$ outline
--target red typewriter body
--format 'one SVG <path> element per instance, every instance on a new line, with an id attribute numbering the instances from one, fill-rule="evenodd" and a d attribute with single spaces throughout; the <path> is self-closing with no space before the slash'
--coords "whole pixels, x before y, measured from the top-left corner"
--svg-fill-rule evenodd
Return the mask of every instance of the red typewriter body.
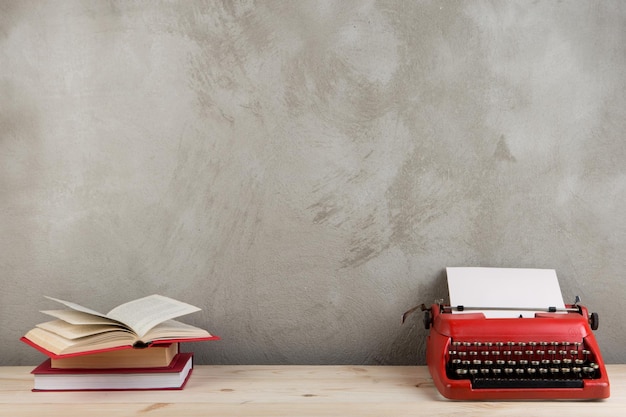
<path id="1" fill-rule="evenodd" d="M 434 303 L 430 309 L 425 309 L 425 327 L 430 330 L 427 340 L 427 363 L 436 388 L 445 398 L 461 400 L 569 399 L 600 399 L 609 397 L 610 391 L 608 378 L 598 345 L 591 329 L 597 327 L 597 314 L 589 315 L 586 308 L 578 305 L 566 305 L 567 312 L 536 313 L 534 318 L 486 318 L 483 313 L 464 312 L 460 314 L 453 314 L 450 307 Z"/>

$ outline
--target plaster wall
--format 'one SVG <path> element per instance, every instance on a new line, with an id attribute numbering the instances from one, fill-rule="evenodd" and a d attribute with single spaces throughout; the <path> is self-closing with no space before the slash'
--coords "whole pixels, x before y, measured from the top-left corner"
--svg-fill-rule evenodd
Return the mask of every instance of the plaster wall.
<path id="1" fill-rule="evenodd" d="M 445 266 L 555 268 L 567 302 L 577 296 L 602 319 L 597 336 L 607 363 L 626 362 L 623 346 L 626 254 L 626 144 L 626 3 L 619 1 L 223 1 L 2 1 L 0 8 L 0 365 L 37 364 L 43 357 L 17 339 L 46 317 L 37 311 L 57 307 L 42 296 L 65 298 L 104 312 L 125 301 L 155 293 L 181 299 L 204 309 L 183 319 L 220 335 L 223 341 L 192 345 L 198 363 L 235 364 L 423 364 L 425 331 L 417 318 L 400 327 L 400 314 L 416 304 L 446 297 Z"/>

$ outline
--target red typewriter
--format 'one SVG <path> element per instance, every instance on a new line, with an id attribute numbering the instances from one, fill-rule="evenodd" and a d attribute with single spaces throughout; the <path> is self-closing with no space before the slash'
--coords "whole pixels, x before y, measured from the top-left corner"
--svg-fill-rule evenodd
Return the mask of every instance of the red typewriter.
<path id="1" fill-rule="evenodd" d="M 484 313 L 472 311 L 485 309 L 444 305 L 443 301 L 434 303 L 430 308 L 422 305 L 410 310 L 402 317 L 420 308 L 424 313 L 424 324 L 429 333 L 427 339 L 426 356 L 428 368 L 438 391 L 446 398 L 460 400 L 570 399 L 600 399 L 610 397 L 609 381 L 598 345 L 592 331 L 597 329 L 598 317 L 596 313 L 589 314 L 586 308 L 578 304 L 578 297 L 574 304 L 566 304 L 565 309 L 547 308 L 545 312 L 535 312 L 533 317 L 499 318 L 486 318 Z"/>

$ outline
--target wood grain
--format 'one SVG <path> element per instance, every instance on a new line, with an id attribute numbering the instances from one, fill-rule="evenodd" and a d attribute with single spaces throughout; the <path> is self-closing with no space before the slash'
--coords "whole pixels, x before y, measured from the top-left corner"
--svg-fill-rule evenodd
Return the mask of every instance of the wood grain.
<path id="1" fill-rule="evenodd" d="M 38 415 L 71 417 L 76 416 L 234 416 L 243 415 L 266 416 L 350 416 L 448 416 L 460 413 L 464 416 L 549 416 L 560 415 L 611 416 L 622 415 L 626 409 L 626 365 L 608 365 L 612 391 L 610 399 L 600 401 L 561 401 L 463 402 L 446 400 L 437 393 L 425 367 L 402 366 L 392 367 L 370 366 L 197 366 L 186 388 L 180 391 L 96 392 L 31 392 L 32 384 L 31 367 L 0 367 L 0 415 L 16 417 Z"/>

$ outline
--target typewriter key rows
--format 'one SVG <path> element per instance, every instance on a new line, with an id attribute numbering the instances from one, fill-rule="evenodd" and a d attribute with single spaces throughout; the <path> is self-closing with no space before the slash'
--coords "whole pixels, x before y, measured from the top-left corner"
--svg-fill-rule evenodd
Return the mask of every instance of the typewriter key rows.
<path id="1" fill-rule="evenodd" d="M 548 378 L 571 379 L 590 379 L 599 377 L 599 366 L 594 361 L 594 356 L 590 350 L 586 349 L 583 342 L 557 342 L 553 341 L 529 342 L 469 342 L 452 340 L 447 356 L 447 373 L 450 378 L 461 379 L 481 377 L 498 378 L 505 378 L 544 379 Z"/>

